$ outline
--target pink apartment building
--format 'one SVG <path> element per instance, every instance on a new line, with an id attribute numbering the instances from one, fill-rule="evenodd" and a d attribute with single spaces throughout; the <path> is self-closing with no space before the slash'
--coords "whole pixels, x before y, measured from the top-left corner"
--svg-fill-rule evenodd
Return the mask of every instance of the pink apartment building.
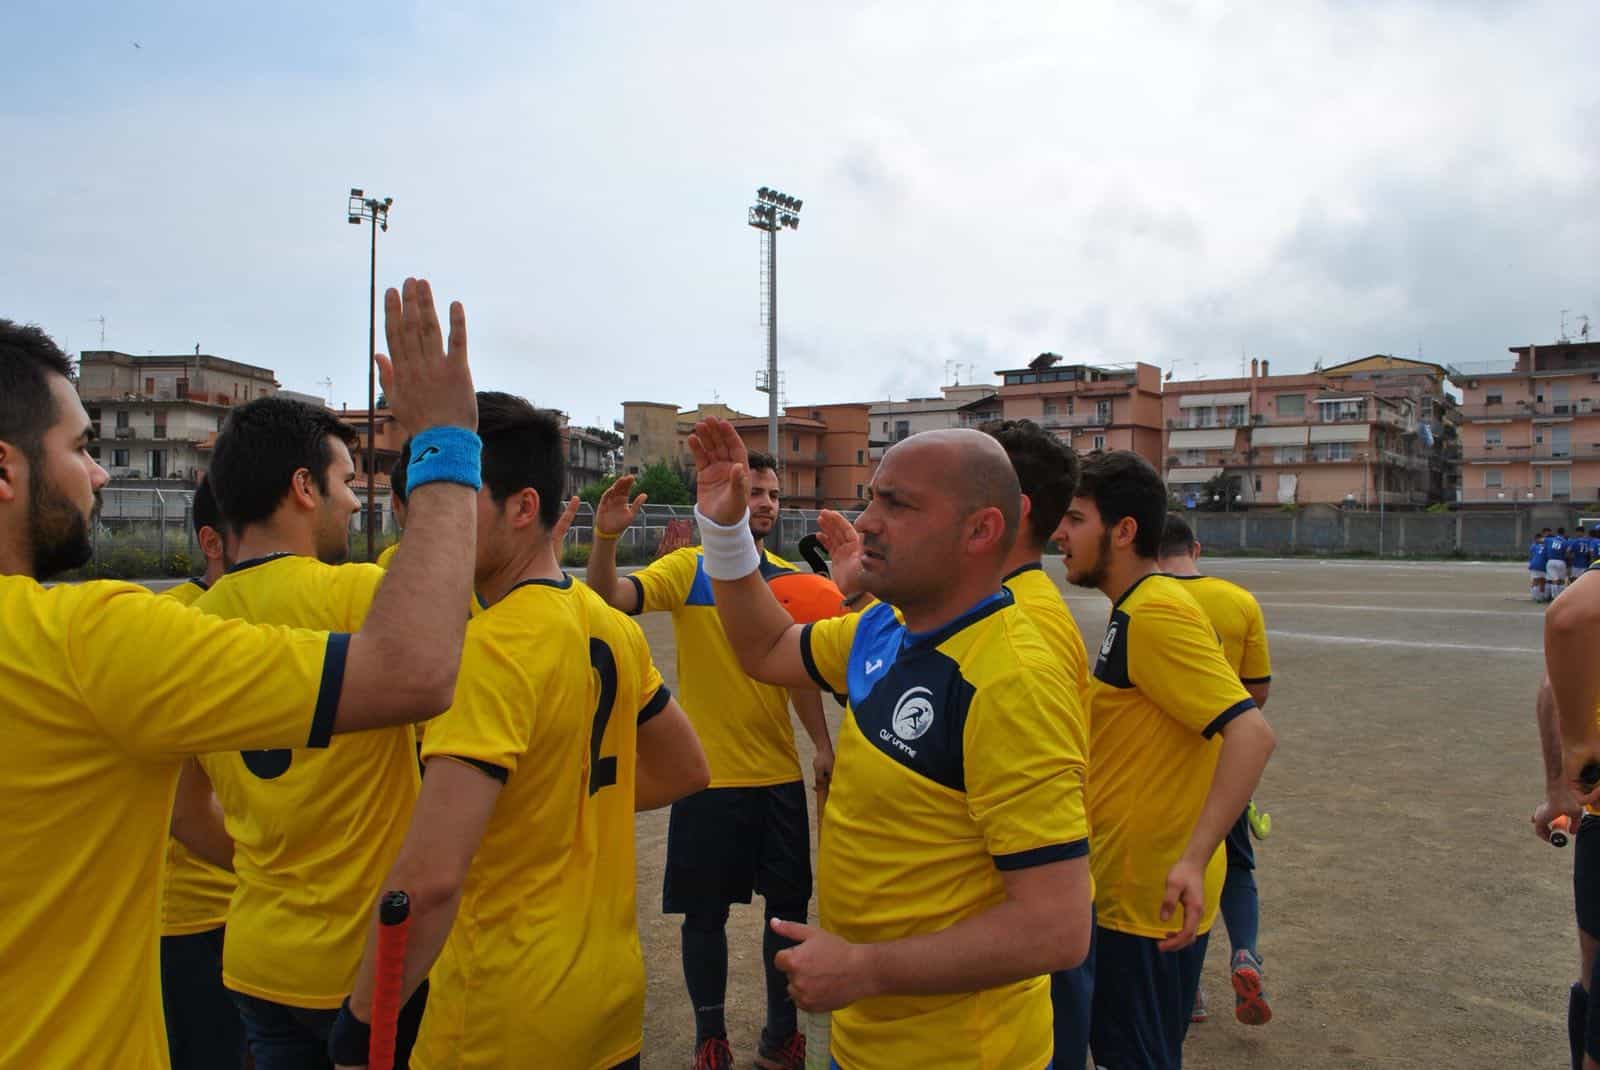
<path id="1" fill-rule="evenodd" d="M 1062 358 L 1046 352 L 1033 360 L 1026 368 L 997 371 L 1003 382 L 997 394 L 1004 419 L 1030 419 L 1085 454 L 1098 450 L 1132 450 L 1139 453 L 1160 470 L 1162 466 L 1162 387 L 1160 370 L 1144 362 L 1120 368 L 1060 364 Z"/>

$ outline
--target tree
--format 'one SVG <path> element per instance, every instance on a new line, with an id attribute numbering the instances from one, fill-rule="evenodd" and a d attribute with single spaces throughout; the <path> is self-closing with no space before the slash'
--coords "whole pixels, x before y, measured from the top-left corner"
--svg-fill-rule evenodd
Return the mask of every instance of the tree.
<path id="1" fill-rule="evenodd" d="M 585 426 L 582 430 L 607 444 L 608 448 L 614 450 L 622 446 L 623 442 L 622 436 L 614 431 L 592 426 Z"/>
<path id="2" fill-rule="evenodd" d="M 638 478 L 634 489 L 636 493 L 648 494 L 650 503 L 660 505 L 691 505 L 690 494 L 684 480 L 665 462 L 659 461 L 645 468 Z"/>
<path id="3" fill-rule="evenodd" d="M 616 481 L 617 475 L 607 475 L 582 487 L 579 492 L 579 497 L 592 507 L 596 507 L 600 498 Z"/>
<path id="4" fill-rule="evenodd" d="M 1202 511 L 1228 511 L 1242 506 L 1234 500 L 1240 493 L 1240 482 L 1238 476 L 1221 473 L 1205 483 L 1198 497 L 1197 507 Z"/>

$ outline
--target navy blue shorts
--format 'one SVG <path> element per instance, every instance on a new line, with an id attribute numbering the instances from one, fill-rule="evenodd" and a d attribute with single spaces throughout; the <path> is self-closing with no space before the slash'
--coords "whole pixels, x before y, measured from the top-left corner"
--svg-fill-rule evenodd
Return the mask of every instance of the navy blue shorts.
<path id="1" fill-rule="evenodd" d="M 1182 1063 L 1182 1047 L 1194 1005 L 1208 939 L 1205 935 L 1180 952 L 1159 952 L 1156 939 L 1131 935 L 1101 927 L 1097 929 L 1091 1041 L 1094 1063 L 1109 1070 L 1179 1070 Z"/>
<path id="2" fill-rule="evenodd" d="M 706 789 L 675 802 L 671 807 L 663 884 L 663 912 L 686 914 L 720 912 L 733 903 L 750 903 L 755 892 L 763 896 L 771 906 L 805 907 L 812 895 L 811 845 L 805 786 L 801 780 L 772 786 Z"/>
<path id="3" fill-rule="evenodd" d="M 192 934 L 160 937 L 160 960 L 163 1002 L 170 1059 L 172 1070 L 236 1070 L 245 1064 L 245 1031 L 238 1010 L 222 981 L 223 927 Z"/>
<path id="4" fill-rule="evenodd" d="M 1224 840 L 1228 866 L 1253 870 L 1255 866 L 1254 851 L 1247 819 L 1247 810 L 1241 813 Z"/>
<path id="5" fill-rule="evenodd" d="M 1600 817 L 1586 814 L 1582 817 L 1574 844 L 1573 888 L 1577 927 L 1592 938 L 1600 940 Z M 1600 1062 L 1600 956 L 1596 956 L 1591 978 L 1584 978 L 1588 986 L 1588 1004 L 1584 1042 L 1585 1051 L 1593 1059 Z"/>

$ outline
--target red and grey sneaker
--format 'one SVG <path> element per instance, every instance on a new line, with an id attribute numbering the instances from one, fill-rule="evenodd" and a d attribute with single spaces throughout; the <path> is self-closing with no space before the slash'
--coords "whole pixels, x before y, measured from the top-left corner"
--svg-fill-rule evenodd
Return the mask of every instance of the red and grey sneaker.
<path id="1" fill-rule="evenodd" d="M 1247 948 L 1242 948 L 1234 954 L 1231 964 L 1231 980 L 1236 996 L 1235 1016 L 1240 1023 L 1253 1026 L 1265 1025 L 1271 1020 L 1272 1012 L 1265 995 L 1261 959 Z"/>
<path id="2" fill-rule="evenodd" d="M 803 1033 L 798 1031 L 792 1034 L 781 1043 L 775 1046 L 770 1046 L 764 1032 L 753 1064 L 760 1070 L 805 1070 L 806 1058 L 806 1039 Z"/>
<path id="3" fill-rule="evenodd" d="M 729 1043 L 725 1036 L 713 1036 L 702 1041 L 696 1048 L 691 1066 L 693 1070 L 733 1070 L 733 1058 Z"/>
<path id="4" fill-rule="evenodd" d="M 1191 1011 L 1190 1022 L 1198 1024 L 1209 1020 L 1209 1014 L 1204 996 L 1203 989 L 1197 989 L 1195 1001 Z"/>

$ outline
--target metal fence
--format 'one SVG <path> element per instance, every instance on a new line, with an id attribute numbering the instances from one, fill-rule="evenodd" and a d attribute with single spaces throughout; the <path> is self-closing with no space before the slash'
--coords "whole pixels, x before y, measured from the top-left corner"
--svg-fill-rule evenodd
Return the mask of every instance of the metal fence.
<path id="1" fill-rule="evenodd" d="M 1203 545 L 1214 552 L 1321 555 L 1365 555 L 1391 557 L 1433 557 L 1448 556 L 1516 558 L 1525 555 L 1534 533 L 1545 526 L 1576 530 L 1579 513 L 1559 506 L 1542 506 L 1516 510 L 1439 512 L 1352 510 L 1326 505 L 1309 505 L 1292 511 L 1196 512 L 1185 514 Z"/>
<path id="2" fill-rule="evenodd" d="M 1433 512 L 1352 510 L 1329 505 L 1311 505 L 1288 511 L 1185 512 L 1202 543 L 1213 553 L 1316 555 L 1521 557 L 1536 531 L 1544 527 L 1578 529 L 1579 511 L 1548 504 L 1510 510 Z M 204 563 L 192 530 L 192 491 L 108 487 L 102 492 L 102 507 L 93 531 L 93 562 L 85 574 L 140 578 L 201 572 Z M 648 561 L 673 523 L 693 525 L 693 507 L 647 504 L 620 540 L 619 553 L 624 561 Z M 818 528 L 818 512 L 813 510 L 784 510 L 768 546 L 791 553 L 802 537 Z M 568 536 L 568 544 L 587 547 L 593 543 L 593 508 L 584 503 Z M 365 552 L 365 536 L 352 523 L 351 558 L 360 560 Z M 380 546 L 392 542 L 396 535 L 390 530 L 381 537 Z"/>

